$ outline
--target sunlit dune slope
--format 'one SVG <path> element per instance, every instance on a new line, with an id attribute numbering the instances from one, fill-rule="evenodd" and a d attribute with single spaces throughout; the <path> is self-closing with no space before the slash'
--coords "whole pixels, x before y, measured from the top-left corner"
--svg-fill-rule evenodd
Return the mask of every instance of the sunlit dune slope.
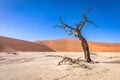
<path id="1" fill-rule="evenodd" d="M 37 51 L 42 52 L 46 51 L 44 52 L 55 51 L 53 50 L 47 46 L 42 44 L 37 44 L 39 43 L 32 42 L 21 40 L 11 38 L 0 36 L 0 51 L 32 51 L 37 52 Z"/>
<path id="2" fill-rule="evenodd" d="M 64 51 L 71 52 L 75 52 L 84 51 L 82 49 L 80 40 L 74 40 L 70 38 L 63 38 L 65 39 L 51 40 L 37 41 L 35 42 L 44 44 L 57 51 Z M 89 44 L 90 51 L 93 52 L 97 51 L 98 52 L 120 52 L 120 43 L 111 43 L 97 42 L 88 42 Z"/>

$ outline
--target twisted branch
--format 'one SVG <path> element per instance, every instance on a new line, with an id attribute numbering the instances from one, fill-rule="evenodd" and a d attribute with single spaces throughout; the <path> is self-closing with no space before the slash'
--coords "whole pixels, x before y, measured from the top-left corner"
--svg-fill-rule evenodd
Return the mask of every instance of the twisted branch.
<path id="1" fill-rule="evenodd" d="M 83 27 L 84 27 L 86 23 L 90 23 L 96 27 L 97 28 L 99 27 L 93 22 L 87 18 L 86 14 L 92 10 L 92 7 L 88 9 L 89 10 L 84 11 L 82 17 L 83 17 L 83 21 L 82 19 L 81 24 L 79 23 L 77 26 L 79 29 L 81 31 Z"/>

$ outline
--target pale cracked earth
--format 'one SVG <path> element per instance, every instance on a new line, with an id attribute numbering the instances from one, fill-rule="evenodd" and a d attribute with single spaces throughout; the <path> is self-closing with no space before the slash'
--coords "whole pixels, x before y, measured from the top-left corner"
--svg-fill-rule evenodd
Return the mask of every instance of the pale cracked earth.
<path id="1" fill-rule="evenodd" d="M 62 58 L 56 56 L 62 55 L 60 56 L 65 56 L 65 55 L 74 59 L 75 58 L 81 57 L 81 60 L 84 60 L 84 56 L 82 52 L 16 52 L 19 54 L 14 54 L 0 53 L 0 80 L 120 80 L 120 53 L 110 52 L 100 52 L 92 53 L 91 56 L 92 60 L 96 63 L 92 64 L 90 64 L 83 62 L 81 62 L 87 66 L 87 68 L 85 68 L 77 64 L 70 65 L 68 64 L 63 63 L 62 65 L 58 65 L 58 62 L 62 60 Z"/>

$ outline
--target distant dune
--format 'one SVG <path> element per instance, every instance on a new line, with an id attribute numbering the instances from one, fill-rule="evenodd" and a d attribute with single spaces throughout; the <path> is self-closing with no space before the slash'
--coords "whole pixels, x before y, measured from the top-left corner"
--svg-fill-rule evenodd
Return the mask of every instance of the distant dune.
<path id="1" fill-rule="evenodd" d="M 56 40 L 42 40 L 42 41 L 40 40 L 33 42 L 26 41 L 17 39 L 10 38 L 6 37 L 0 36 L 0 51 L 17 51 L 34 52 L 32 51 L 37 52 L 50 52 L 59 51 L 63 52 L 61 51 L 66 52 L 79 52 L 83 51 L 82 49 L 80 40 L 76 40 L 69 38 L 60 39 Z M 93 52 L 120 52 L 120 43 L 112 43 L 96 42 L 88 42 L 90 47 L 90 51 Z"/>
<path id="2" fill-rule="evenodd" d="M 46 52 L 55 51 L 53 50 L 47 46 L 43 44 L 39 44 L 34 42 L 32 42 L 21 40 L 11 38 L 0 36 L 0 51 L 27 51 L 25 52 L 30 51 L 34 52 L 32 51 L 37 52 Z"/>
<path id="3" fill-rule="evenodd" d="M 65 39 L 51 40 L 37 41 L 35 42 L 40 43 L 41 43 L 46 45 L 55 50 L 56 51 L 64 51 L 71 52 L 75 52 L 84 51 L 82 49 L 80 40 L 74 40 L 70 38 L 63 38 Z M 93 52 L 120 52 L 120 43 L 111 43 L 97 42 L 88 42 L 90 47 L 90 51 Z"/>

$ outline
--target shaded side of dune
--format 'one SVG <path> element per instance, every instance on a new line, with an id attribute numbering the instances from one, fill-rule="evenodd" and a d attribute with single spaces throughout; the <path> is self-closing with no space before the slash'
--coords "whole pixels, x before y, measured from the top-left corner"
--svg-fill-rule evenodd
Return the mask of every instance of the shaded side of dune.
<path id="1" fill-rule="evenodd" d="M 57 51 L 61 51 L 72 52 L 79 52 L 84 51 L 82 49 L 80 40 L 74 40 L 70 38 L 64 38 L 66 39 L 53 40 L 49 40 L 39 41 L 35 41 L 38 43 L 42 43 Z M 91 52 L 120 52 L 120 43 L 111 43 L 97 42 L 88 42 L 90 49 Z"/>
<path id="2" fill-rule="evenodd" d="M 0 50 L 1 52 L 8 51 L 22 51 L 29 52 L 27 51 L 34 52 L 53 52 L 54 50 L 47 46 L 43 44 L 39 44 L 34 42 L 32 42 L 21 40 L 11 38 L 0 36 Z"/>

